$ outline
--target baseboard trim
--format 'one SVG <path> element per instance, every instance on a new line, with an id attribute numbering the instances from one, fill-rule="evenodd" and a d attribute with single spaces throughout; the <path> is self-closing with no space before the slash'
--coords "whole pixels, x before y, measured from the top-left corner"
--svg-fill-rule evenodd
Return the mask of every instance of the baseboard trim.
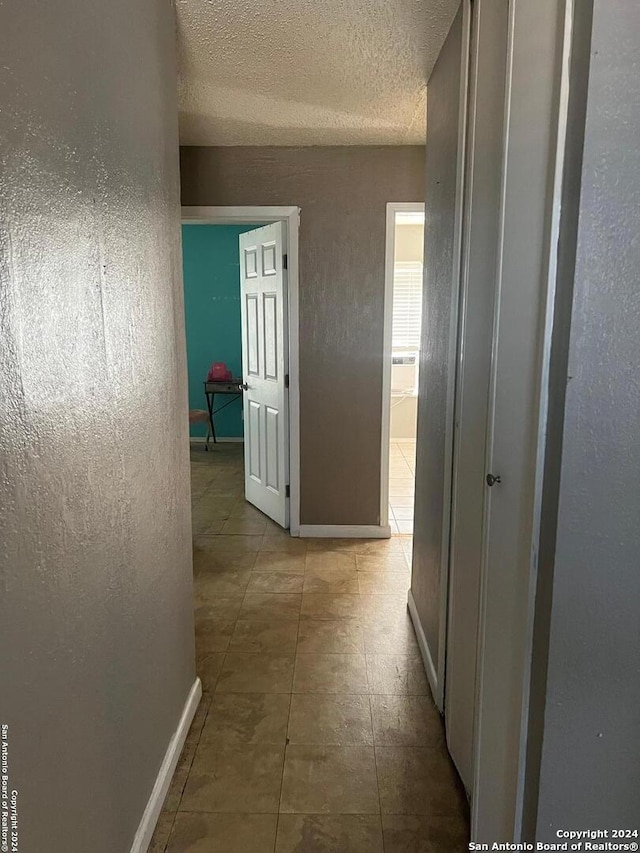
<path id="1" fill-rule="evenodd" d="M 244 438 L 242 437 L 217 437 L 217 443 L 244 443 Z M 190 437 L 190 443 L 195 444 L 203 444 L 207 441 L 205 437 Z M 215 444 L 211 438 L 209 440 L 209 444 Z"/>
<path id="2" fill-rule="evenodd" d="M 299 537 L 304 538 L 314 537 L 317 538 L 360 538 L 387 539 L 391 537 L 391 529 L 389 525 L 309 525 L 301 524 L 299 530 Z"/>
<path id="3" fill-rule="evenodd" d="M 202 694 L 202 685 L 200 679 L 196 678 L 187 698 L 178 726 L 170 741 L 136 834 L 131 849 L 131 853 L 147 853 L 160 813 L 191 724 L 199 704 Z"/>
<path id="4" fill-rule="evenodd" d="M 433 662 L 422 626 L 411 590 L 408 591 L 408 608 L 415 632 L 418 644 L 434 701 L 437 705 L 438 686 L 436 669 Z"/>

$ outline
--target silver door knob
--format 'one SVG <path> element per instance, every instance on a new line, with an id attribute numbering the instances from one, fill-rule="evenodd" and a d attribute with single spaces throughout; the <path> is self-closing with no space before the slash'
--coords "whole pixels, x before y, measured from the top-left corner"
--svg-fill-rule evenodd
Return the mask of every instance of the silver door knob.
<path id="1" fill-rule="evenodd" d="M 495 484 L 501 484 L 501 479 L 500 475 L 495 476 L 489 472 L 486 477 L 486 482 L 489 487 L 491 487 Z"/>
<path id="2" fill-rule="evenodd" d="M 250 388 L 246 382 L 240 384 L 240 388 L 241 388 L 246 391 L 247 390 Z"/>

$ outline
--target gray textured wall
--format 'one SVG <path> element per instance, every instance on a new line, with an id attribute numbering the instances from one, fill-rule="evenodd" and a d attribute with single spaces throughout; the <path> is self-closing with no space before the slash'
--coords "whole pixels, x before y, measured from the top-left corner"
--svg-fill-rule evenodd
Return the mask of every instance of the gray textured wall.
<path id="1" fill-rule="evenodd" d="M 636 828 L 640 807 L 640 626 L 638 615 L 640 596 L 640 443 L 637 432 L 640 421 L 640 284 L 640 244 L 637 238 L 640 222 L 640 79 L 636 71 L 639 60 L 640 7 L 635 0 L 595 0 L 594 12 L 569 352 L 551 611 L 544 734 L 540 771 L 537 838 L 552 840 L 557 828 Z"/>
<path id="2" fill-rule="evenodd" d="M 9 725 L 10 785 L 19 791 L 20 853 L 127 853 L 194 677 L 185 352 L 180 263 L 178 163 L 173 11 L 166 0 L 21 1 L 0 4 L 0 157 L 0 507 L 0 721 Z"/>
<path id="3" fill-rule="evenodd" d="M 379 524 L 380 515 L 380 456 L 382 396 L 382 349 L 386 202 L 421 201 L 424 197 L 424 148 L 407 145 L 403 147 L 212 148 L 190 147 L 181 148 L 182 201 L 184 205 L 299 205 L 302 209 L 300 237 L 300 378 L 301 400 L 301 522 L 308 524 Z"/>
<path id="4" fill-rule="evenodd" d="M 435 668 L 438 660 L 440 591 L 440 568 L 442 549 L 443 500 L 445 474 L 444 466 L 450 335 L 455 257 L 454 246 L 459 120 L 460 65 L 462 42 L 462 9 L 453 24 L 429 82 L 426 159 L 425 237 L 425 286 L 423 296 L 423 321 L 419 379 L 414 546 L 411 589 Z"/>

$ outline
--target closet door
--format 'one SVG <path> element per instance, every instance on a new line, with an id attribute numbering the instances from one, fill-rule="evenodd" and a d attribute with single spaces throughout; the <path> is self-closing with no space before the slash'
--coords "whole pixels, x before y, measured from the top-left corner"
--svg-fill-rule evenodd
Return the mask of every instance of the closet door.
<path id="1" fill-rule="evenodd" d="M 474 728 L 479 600 L 483 542 L 483 515 L 485 495 L 485 461 L 500 223 L 502 167 L 509 0 L 478 0 L 472 4 L 469 95 L 463 226 L 462 271 L 458 368 L 456 388 L 451 534 L 445 701 L 445 715 L 448 747 L 467 791 L 471 793 L 473 788 Z"/>

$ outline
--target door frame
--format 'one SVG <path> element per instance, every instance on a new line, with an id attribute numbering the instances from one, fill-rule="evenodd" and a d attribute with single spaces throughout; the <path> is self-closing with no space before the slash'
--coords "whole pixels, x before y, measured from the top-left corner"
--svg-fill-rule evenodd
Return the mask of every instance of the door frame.
<path id="1" fill-rule="evenodd" d="M 181 224 L 210 224 L 214 225 L 256 223 L 265 224 L 280 221 L 284 224 L 285 247 L 288 262 L 285 283 L 287 295 L 287 306 L 289 394 L 289 460 L 290 500 L 289 511 L 291 536 L 300 536 L 300 399 L 299 376 L 299 229 L 301 208 L 295 206 L 181 206 Z"/>
<path id="2" fill-rule="evenodd" d="M 385 259 L 385 274 L 383 320 L 383 361 L 382 394 L 381 447 L 380 489 L 380 526 L 385 527 L 389 525 L 388 509 L 389 505 L 390 415 L 392 361 L 393 284 L 395 243 L 395 220 L 397 212 L 419 212 L 425 214 L 425 202 L 389 202 L 386 206 Z"/>

